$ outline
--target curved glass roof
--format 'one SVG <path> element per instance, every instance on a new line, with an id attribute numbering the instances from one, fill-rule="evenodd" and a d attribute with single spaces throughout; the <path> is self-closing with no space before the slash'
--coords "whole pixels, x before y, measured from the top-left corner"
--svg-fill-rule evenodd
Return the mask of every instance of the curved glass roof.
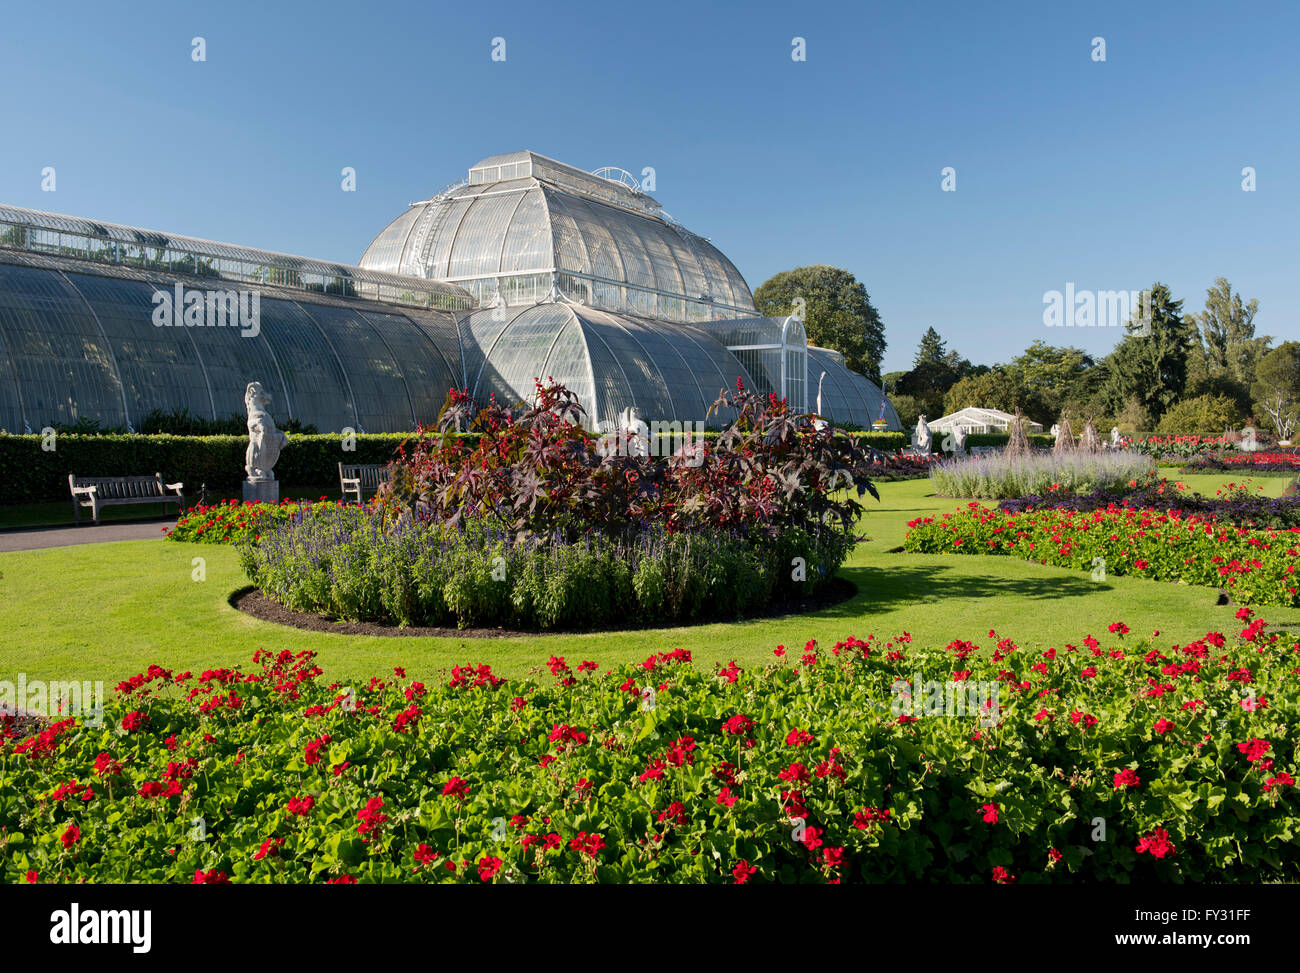
<path id="1" fill-rule="evenodd" d="M 544 276 L 549 290 L 557 275 L 564 277 L 563 290 L 588 305 L 618 312 L 648 314 L 665 320 L 698 321 L 755 313 L 752 295 L 740 272 L 714 245 L 671 220 L 652 197 L 634 189 L 526 151 L 491 157 L 471 168 L 469 180 L 405 211 L 378 235 L 363 254 L 359 266 L 383 272 L 468 285 L 493 279 L 490 290 L 470 287 L 488 305 L 494 292 L 501 292 L 506 303 L 514 303 L 507 290 L 507 278 Z M 535 301 L 531 293 L 521 304 Z"/>
<path id="2" fill-rule="evenodd" d="M 292 418 L 324 430 L 406 431 L 435 419 L 450 387 L 467 388 L 482 405 L 492 396 L 511 404 L 531 398 L 534 380 L 552 378 L 577 391 L 589 429 L 610 428 L 626 408 L 635 407 L 646 422 L 702 422 L 721 391 L 746 387 L 785 396 L 796 410 L 816 410 L 819 380 L 824 416 L 867 429 L 880 417 L 899 430 L 898 416 L 875 384 L 847 369 L 839 353 L 810 347 L 798 318 L 759 318 L 743 276 L 713 244 L 678 225 L 621 169 L 604 178 L 525 151 L 490 157 L 471 168 L 466 180 L 405 211 L 374 239 L 357 267 L 0 205 L 0 428 L 18 431 L 90 418 L 107 427 L 132 426 L 153 409 L 221 418 L 243 413 L 243 388 L 256 379 L 272 394 L 272 414 L 282 422 Z M 260 327 L 252 334 L 233 327 L 157 327 L 152 319 L 157 296 L 180 287 L 203 292 L 209 311 L 222 294 L 260 299 Z M 726 414 L 706 420 L 715 429 L 733 418 Z"/>
<path id="3" fill-rule="evenodd" d="M 211 281 L 0 249 L 0 427 L 16 433 L 91 418 L 106 427 L 134 427 L 150 410 L 181 410 L 216 419 L 245 413 L 243 394 L 248 382 L 260 380 L 272 397 L 271 414 L 282 423 L 293 417 L 326 433 L 347 427 L 368 432 L 402 432 L 435 420 L 451 387 L 463 384 L 457 325 L 450 312 L 399 308 L 379 303 L 271 288 L 261 290 L 257 330 L 210 326 L 160 327 L 153 322 L 157 292 L 172 293 L 175 284 L 198 289 Z"/>
<path id="4" fill-rule="evenodd" d="M 0 205 L 0 247 L 5 247 L 120 266 L 284 287 L 295 290 L 360 297 L 388 303 L 453 310 L 467 310 L 473 301 L 464 289 L 438 281 L 405 278 L 374 270 L 111 223 Z"/>
<path id="5" fill-rule="evenodd" d="M 491 398 L 508 405 L 532 398 L 535 379 L 555 379 L 575 391 L 584 410 L 584 425 L 591 429 L 612 427 L 623 410 L 634 405 L 646 422 L 705 422 L 708 409 L 724 389 L 734 388 L 737 377 L 752 385 L 753 380 L 742 364 L 705 330 L 691 325 L 670 324 L 559 302 L 547 302 L 523 308 L 497 308 L 474 311 L 461 322 L 467 386 L 477 402 L 484 405 Z M 715 415 L 707 420 L 709 428 L 718 428 L 732 417 Z"/>
<path id="6" fill-rule="evenodd" d="M 819 382 L 821 398 L 821 414 L 834 423 L 852 423 L 862 429 L 871 429 L 876 419 L 885 418 L 888 430 L 901 431 L 902 425 L 897 413 L 880 388 L 865 377 L 848 369 L 841 354 L 832 350 L 809 345 L 807 349 L 808 363 L 808 402 L 810 411 L 816 411 Z"/>

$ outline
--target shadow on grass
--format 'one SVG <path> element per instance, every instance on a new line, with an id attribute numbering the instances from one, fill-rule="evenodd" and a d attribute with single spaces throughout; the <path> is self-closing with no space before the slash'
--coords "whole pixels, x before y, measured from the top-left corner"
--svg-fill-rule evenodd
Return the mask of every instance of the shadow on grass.
<path id="1" fill-rule="evenodd" d="M 955 599 L 975 599 L 990 598 L 1053 602 L 1076 597 L 1082 598 L 1114 590 L 1114 584 L 1093 581 L 1087 574 L 1075 577 L 1011 578 L 997 574 L 995 566 L 986 577 L 971 572 L 972 565 L 924 564 L 911 562 L 885 566 L 876 565 L 842 568 L 838 575 L 852 581 L 859 593 L 847 602 L 822 609 L 817 615 L 828 618 L 858 618 L 867 610 L 882 612 L 911 605 L 932 605 Z"/>

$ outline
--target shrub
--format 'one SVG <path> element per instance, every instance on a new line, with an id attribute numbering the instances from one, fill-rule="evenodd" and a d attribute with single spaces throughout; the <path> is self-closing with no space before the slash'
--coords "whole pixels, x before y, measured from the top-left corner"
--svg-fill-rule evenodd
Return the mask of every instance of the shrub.
<path id="1" fill-rule="evenodd" d="M 1077 452 L 1057 455 L 1033 454 L 1018 456 L 998 455 L 948 461 L 931 470 L 931 475 L 937 493 L 942 496 L 999 499 L 1051 493 L 1090 493 L 1100 490 L 1119 490 L 1145 482 L 1155 475 L 1155 465 L 1149 458 L 1127 452 L 1091 454 Z"/>
<path id="2" fill-rule="evenodd" d="M 1185 399 L 1172 406 L 1161 418 L 1156 431 L 1162 435 L 1212 435 L 1229 426 L 1235 426 L 1241 418 L 1235 403 L 1225 396 L 1204 395 L 1195 398 Z"/>
<path id="3" fill-rule="evenodd" d="M 735 619 L 791 597 L 814 592 L 837 571 L 851 549 L 853 536 L 825 529 L 814 535 L 795 527 L 762 541 L 727 532 L 669 533 L 658 527 L 634 537 L 613 538 L 592 532 L 576 540 L 517 535 L 482 518 L 466 518 L 453 525 L 417 521 L 409 517 L 386 521 L 382 513 L 344 506 L 321 506 L 294 513 L 286 507 L 270 508 L 256 524 L 242 527 L 241 563 L 248 577 L 268 596 L 294 610 L 354 621 L 371 621 L 408 626 L 508 627 L 533 630 L 600 628 L 618 622 L 660 626 L 706 619 Z M 795 557 L 804 559 L 803 578 L 794 577 Z"/>
<path id="4" fill-rule="evenodd" d="M 673 533 L 706 530 L 772 537 L 793 527 L 815 534 L 829 527 L 850 534 L 863 507 L 856 498 L 868 492 L 879 499 L 869 475 L 877 452 L 843 431 L 818 426 L 816 415 L 792 413 L 783 399 L 746 392 L 738 379 L 735 393 L 723 393 L 710 410 L 736 414 L 735 420 L 713 442 L 688 444 L 672 456 L 641 455 L 636 443 L 621 432 L 595 441 L 579 423 L 582 411 L 575 394 L 562 385 L 537 383 L 535 400 L 517 414 L 494 403 L 478 411 L 467 393 L 453 391 L 438 421 L 442 435 L 424 435 L 399 453 L 391 481 L 379 491 L 388 509 L 404 508 L 438 523 L 455 526 L 467 519 L 483 518 L 503 530 L 574 540 L 593 530 L 615 538 L 635 537 L 654 527 Z M 482 435 L 472 448 L 448 431 L 468 427 Z"/>
<path id="5" fill-rule="evenodd" d="M 1125 625 L 1040 654 L 991 633 L 941 648 L 913 648 L 908 636 L 807 645 L 764 668 L 699 670 L 681 649 L 613 669 L 552 656 L 536 682 L 506 682 L 484 664 L 380 677 L 351 687 L 325 686 L 311 653 L 256 653 L 253 671 L 211 669 L 196 677 L 155 666 L 121 684 L 98 726 L 67 718 L 24 740 L 0 722 L 0 880 L 6 883 L 595 882 L 1019 882 L 1294 882 L 1300 879 L 1300 804 L 1295 793 L 1298 688 L 1294 640 L 1266 632 L 1258 619 L 1234 637 L 1213 633 L 1184 646 L 1128 637 Z M 974 687 L 995 705 L 984 709 L 945 687 Z M 1106 841 L 1093 838 L 1096 818 L 1106 822 Z"/>
<path id="6" fill-rule="evenodd" d="M 1126 575 L 1185 584 L 1223 586 L 1239 604 L 1299 606 L 1300 526 L 1277 530 L 1250 530 L 1175 511 L 1148 510 L 1114 506 L 1083 513 L 1053 509 L 1010 514 L 972 502 L 965 509 L 938 519 L 927 517 L 909 522 L 904 548 L 911 553 L 1007 555 L 1046 564 L 1116 575 Z"/>

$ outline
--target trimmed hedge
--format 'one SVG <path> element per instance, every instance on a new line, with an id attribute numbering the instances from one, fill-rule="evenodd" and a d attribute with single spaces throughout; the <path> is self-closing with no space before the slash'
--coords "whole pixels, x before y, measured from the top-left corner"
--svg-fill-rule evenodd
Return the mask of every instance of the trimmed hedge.
<path id="1" fill-rule="evenodd" d="M 69 500 L 68 475 L 90 476 L 146 475 L 160 472 L 166 482 L 182 481 L 187 498 L 198 497 L 200 485 L 206 483 L 209 492 L 236 492 L 244 478 L 244 460 L 248 437 L 227 436 L 117 435 L 86 435 L 66 434 L 55 437 L 53 451 L 43 451 L 41 435 L 0 435 L 0 503 L 25 503 Z M 407 434 L 357 434 L 354 451 L 343 452 L 341 435 L 291 435 L 274 470 L 281 483 L 314 484 L 337 482 L 337 463 L 387 463 Z"/>
<path id="2" fill-rule="evenodd" d="M 1007 445 L 1011 436 L 1007 434 L 968 434 L 966 444 L 968 450 L 974 447 L 1002 447 Z M 1049 434 L 1028 434 L 1027 439 L 1031 447 L 1052 447 L 1055 443 L 1055 438 Z M 936 442 L 941 443 L 943 437 L 936 434 Z"/>
<path id="3" fill-rule="evenodd" d="M 0 504 L 69 501 L 68 474 L 109 476 L 161 474 L 166 482 L 183 481 L 187 498 L 198 496 L 200 485 L 205 483 L 210 493 L 235 493 L 244 479 L 243 467 L 247 436 L 192 436 L 120 434 L 58 434 L 53 452 L 42 450 L 43 436 L 0 434 Z M 389 462 L 399 444 L 415 435 L 411 433 L 357 434 L 355 451 L 343 452 L 339 434 L 291 435 L 274 470 L 281 483 L 316 485 L 336 482 L 338 462 L 368 464 Z M 895 432 L 865 432 L 852 434 L 860 443 L 885 451 L 899 450 L 910 443 L 906 434 Z M 477 433 L 462 434 L 462 438 L 476 440 Z M 704 438 L 716 438 L 717 432 L 704 432 Z"/>
<path id="4" fill-rule="evenodd" d="M 887 452 L 899 450 L 910 446 L 910 434 L 899 432 L 885 432 L 863 431 L 850 433 L 853 439 L 862 445 Z"/>

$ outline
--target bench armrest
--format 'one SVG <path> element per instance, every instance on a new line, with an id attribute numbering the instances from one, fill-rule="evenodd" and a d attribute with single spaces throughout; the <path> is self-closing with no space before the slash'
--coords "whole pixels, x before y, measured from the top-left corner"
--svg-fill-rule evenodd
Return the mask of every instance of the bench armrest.
<path id="1" fill-rule="evenodd" d="M 94 484 L 86 486 L 79 486 L 71 485 L 71 492 L 75 495 L 79 495 L 94 496 L 97 492 L 97 488 Z"/>
<path id="2" fill-rule="evenodd" d="M 163 484 L 167 489 L 175 491 L 178 496 L 182 495 L 183 486 L 183 482 L 178 482 L 174 483 Z"/>

